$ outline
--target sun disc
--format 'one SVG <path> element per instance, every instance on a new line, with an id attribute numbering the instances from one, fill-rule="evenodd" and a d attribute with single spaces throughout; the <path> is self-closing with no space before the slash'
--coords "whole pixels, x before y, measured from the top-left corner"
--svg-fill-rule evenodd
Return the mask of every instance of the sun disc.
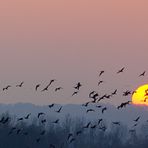
<path id="1" fill-rule="evenodd" d="M 148 107 L 148 84 L 144 84 L 146 85 L 143 85 L 136 89 L 136 90 L 133 94 L 132 99 L 132 103 L 136 105 L 147 105 Z"/>

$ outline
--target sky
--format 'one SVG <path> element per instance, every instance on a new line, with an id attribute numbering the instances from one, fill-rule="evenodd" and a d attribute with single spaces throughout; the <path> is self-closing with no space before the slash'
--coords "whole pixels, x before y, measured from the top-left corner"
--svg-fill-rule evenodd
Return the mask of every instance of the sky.
<path id="1" fill-rule="evenodd" d="M 48 104 L 52 102 L 59 103 L 80 103 L 88 100 L 88 93 L 92 90 L 96 90 L 101 94 L 112 91 L 117 88 L 122 92 L 127 89 L 135 89 L 140 85 L 147 83 L 148 77 L 140 78 L 137 76 L 146 69 L 147 71 L 148 63 L 146 61 L 148 54 L 148 46 L 147 42 L 148 36 L 148 0 L 53 0 L 20 0 L 4 0 L 0 2 L 0 90 L 8 84 L 14 86 L 7 92 L 1 92 L 0 99 L 0 103 L 30 102 L 36 104 Z M 36 84 L 41 83 L 42 87 L 46 86 L 52 78 L 57 80 L 52 86 L 48 93 L 34 92 L 34 88 Z M 82 82 L 83 87 L 79 95 L 75 97 L 70 97 L 74 90 L 73 87 L 78 81 Z M 96 86 L 99 79 L 98 75 L 101 70 L 105 70 L 105 74 L 102 78 L 105 82 L 100 89 Z M 123 100 L 121 96 L 119 95 L 110 102 L 116 105 Z M 116 72 L 122 67 L 126 67 L 124 74 L 116 76 Z M 15 84 L 25 81 L 24 87 L 20 89 L 16 89 Z M 54 93 L 54 87 L 62 86 L 64 89 L 57 93 Z"/>

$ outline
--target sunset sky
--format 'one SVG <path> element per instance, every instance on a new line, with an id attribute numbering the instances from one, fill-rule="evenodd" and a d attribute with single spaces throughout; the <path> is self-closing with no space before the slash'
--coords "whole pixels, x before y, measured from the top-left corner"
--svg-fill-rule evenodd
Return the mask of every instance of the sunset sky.
<path id="1" fill-rule="evenodd" d="M 80 103 L 88 100 L 88 92 L 95 89 L 101 93 L 110 92 L 117 88 L 120 89 L 120 93 L 128 89 L 135 89 L 139 86 L 148 82 L 148 76 L 141 78 L 138 77 L 139 74 L 148 68 L 148 1 L 146 0 L 41 0 L 1 0 L 0 5 L 0 87 L 1 89 L 9 84 L 15 87 L 10 89 L 10 91 L 5 93 L 1 91 L 0 102 L 1 103 L 31 102 L 37 104 L 47 104 L 52 102 L 61 103 Z M 46 93 L 35 92 L 34 88 L 36 84 L 41 83 L 42 87 L 46 86 L 53 77 L 58 81 L 52 86 L 50 91 Z M 81 93 L 72 99 L 71 95 L 74 91 L 73 87 L 78 81 L 82 82 L 83 86 Z M 105 75 L 101 78 L 106 82 L 98 90 L 97 83 L 99 79 L 98 75 L 101 70 L 105 70 Z M 56 86 L 61 86 L 65 88 L 57 94 L 52 91 Z M 125 66 L 126 68 L 124 74 L 116 75 L 116 71 Z M 25 81 L 24 88 L 16 89 L 15 84 Z M 121 102 L 120 95 L 111 102 L 114 104 Z"/>

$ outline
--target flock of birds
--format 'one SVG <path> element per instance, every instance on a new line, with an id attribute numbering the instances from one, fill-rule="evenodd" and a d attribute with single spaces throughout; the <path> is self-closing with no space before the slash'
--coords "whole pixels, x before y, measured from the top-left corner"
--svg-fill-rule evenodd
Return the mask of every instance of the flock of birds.
<path id="1" fill-rule="evenodd" d="M 102 114 L 107 111 L 108 108 L 104 106 L 98 104 L 101 100 L 108 99 L 109 99 L 114 96 L 117 95 L 118 91 L 116 88 L 111 94 L 106 94 L 102 96 L 101 96 L 95 91 L 91 91 L 88 96 L 92 100 L 83 104 L 82 103 L 82 107 L 86 108 L 86 114 L 88 114 L 90 112 L 95 112 L 95 109 L 91 108 L 89 108 L 89 104 L 95 104 L 97 109 L 98 108 L 101 109 Z M 81 135 L 84 131 L 85 130 L 89 128 L 91 129 L 95 129 L 98 127 L 101 131 L 105 132 L 107 128 L 104 123 L 103 120 L 103 118 L 99 119 L 98 118 L 97 124 L 92 125 L 92 124 L 93 123 L 89 122 L 85 125 L 83 125 L 82 129 L 78 131 L 75 132 L 77 133 L 67 133 L 67 142 L 70 144 L 74 142 L 80 134 Z M 17 127 L 13 127 L 9 132 L 8 135 L 12 135 L 15 132 L 17 135 L 22 134 L 27 136 L 29 134 L 28 132 L 24 132 L 23 129 L 18 129 Z M 52 79 L 48 85 L 42 89 L 40 91 L 39 89 L 41 86 L 41 84 L 37 84 L 35 87 L 35 91 L 39 91 L 43 92 L 48 91 L 50 86 L 57 80 L 53 79 Z M 44 126 L 45 123 L 47 123 L 47 119 L 43 118 L 45 115 L 45 113 L 43 112 L 39 112 L 37 115 L 37 117 L 41 122 Z M 82 86 L 81 82 L 78 82 L 74 87 L 75 91 L 72 94 L 72 96 L 77 95 L 79 92 Z M 132 103 L 131 101 L 127 101 L 120 104 L 117 108 L 118 110 L 124 108 Z M 40 141 L 42 136 L 46 134 L 46 130 L 42 130 L 39 135 L 35 140 L 38 144 Z M 10 117 L 3 117 L 0 119 L 0 123 L 5 124 L 12 119 Z M 31 112 L 24 117 L 18 118 L 17 121 L 18 122 L 22 121 L 27 120 L 30 118 L 31 114 Z M 137 92 L 128 90 L 124 92 L 123 91 L 123 96 L 127 96 L 135 93 Z M 134 120 L 133 121 L 135 122 L 133 126 L 134 127 L 136 127 L 138 124 L 139 119 L 140 121 L 140 116 L 139 116 Z M 60 106 L 55 112 L 59 114 L 62 112 L 63 108 L 63 106 Z M 60 123 L 60 119 L 56 119 L 56 120 L 51 123 L 55 125 L 56 125 Z M 117 74 L 123 73 L 125 69 L 125 67 L 124 67 L 118 71 L 117 70 Z M 55 107 L 57 105 L 53 103 L 53 104 L 48 105 L 49 110 L 50 109 Z M 6 91 L 11 87 L 13 86 L 9 85 L 5 87 L 4 86 L 3 91 Z M 120 122 L 115 121 L 111 123 L 118 126 L 120 126 Z M 61 90 L 64 88 L 60 87 L 58 87 L 54 89 L 56 92 Z M 23 87 L 24 83 L 24 82 L 19 83 L 21 84 L 16 85 L 16 87 Z M 139 75 L 139 77 L 145 76 L 146 72 L 145 70 L 144 72 Z M 106 72 L 104 71 L 100 71 L 99 76 L 100 77 Z M 50 144 L 49 148 L 55 148 L 57 147 L 53 144 Z M 133 133 L 137 130 L 133 129 L 132 129 L 128 131 L 132 133 Z M 103 81 L 99 81 L 98 83 L 98 87 L 102 82 L 103 84 Z M 146 92 L 145 96 L 148 96 L 148 90 L 146 90 Z"/>

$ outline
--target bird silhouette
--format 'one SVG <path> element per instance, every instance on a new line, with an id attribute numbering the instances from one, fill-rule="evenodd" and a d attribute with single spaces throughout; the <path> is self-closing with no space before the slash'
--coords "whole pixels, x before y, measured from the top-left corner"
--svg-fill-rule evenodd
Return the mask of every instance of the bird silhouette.
<path id="1" fill-rule="evenodd" d="M 120 122 L 111 122 L 115 125 L 120 125 Z"/>
<path id="2" fill-rule="evenodd" d="M 41 85 L 42 84 L 37 84 L 35 88 L 36 92 L 38 89 Z"/>
<path id="3" fill-rule="evenodd" d="M 48 91 L 48 89 L 50 86 L 55 80 L 56 79 L 52 79 L 48 85 L 42 90 L 42 92 L 47 91 Z"/>
<path id="4" fill-rule="evenodd" d="M 91 126 L 91 129 L 95 129 L 97 126 L 98 125 L 95 125 Z"/>
<path id="5" fill-rule="evenodd" d="M 123 91 L 123 96 L 127 96 L 131 94 L 131 91 L 127 90 L 124 92 Z"/>
<path id="6" fill-rule="evenodd" d="M 138 122 L 138 121 L 140 118 L 140 116 L 139 116 L 133 121 L 137 122 Z"/>
<path id="7" fill-rule="evenodd" d="M 112 94 L 112 95 L 116 95 L 117 93 L 117 88 Z"/>
<path id="8" fill-rule="evenodd" d="M 103 96 L 101 97 L 96 101 L 99 102 L 105 98 Z"/>
<path id="9" fill-rule="evenodd" d="M 83 131 L 77 131 L 76 134 L 77 136 L 83 133 L 81 132 Z"/>
<path id="10" fill-rule="evenodd" d="M 101 71 L 99 75 L 99 78 L 104 72 L 106 71 Z"/>
<path id="11" fill-rule="evenodd" d="M 145 90 L 145 95 L 143 96 L 148 96 L 148 89 Z"/>
<path id="12" fill-rule="evenodd" d="M 92 98 L 96 92 L 94 91 L 93 91 L 89 93 L 89 98 Z"/>
<path id="13" fill-rule="evenodd" d="M 45 119 L 41 120 L 42 125 L 43 124 L 47 122 L 46 121 L 48 120 Z"/>
<path id="14" fill-rule="evenodd" d="M 39 113 L 38 114 L 38 119 L 41 115 L 45 115 L 45 113 L 41 112 Z"/>
<path id="15" fill-rule="evenodd" d="M 50 108 L 54 107 L 54 105 L 56 104 L 52 104 L 47 106 Z"/>
<path id="16" fill-rule="evenodd" d="M 8 121 L 12 118 L 8 117 L 4 119 L 2 123 L 4 124 L 8 123 Z"/>
<path id="17" fill-rule="evenodd" d="M 148 98 L 148 97 L 145 97 L 143 101 L 141 102 L 147 102 Z"/>
<path id="18" fill-rule="evenodd" d="M 107 109 L 105 106 L 102 110 L 102 114 L 105 113 L 103 112 L 107 110 Z"/>
<path id="19" fill-rule="evenodd" d="M 79 81 L 76 86 L 74 88 L 78 90 L 79 90 L 82 85 Z"/>
<path id="20" fill-rule="evenodd" d="M 97 99 L 97 98 L 99 95 L 100 94 L 96 93 L 92 96 L 93 99 Z"/>
<path id="21" fill-rule="evenodd" d="M 113 95 L 105 95 L 105 98 L 110 99 L 112 96 Z"/>
<path id="22" fill-rule="evenodd" d="M 98 108 L 99 108 L 103 107 L 100 105 L 95 106 Z"/>
<path id="23" fill-rule="evenodd" d="M 21 86 L 25 83 L 23 82 L 21 82 L 18 86 L 17 84 L 16 87 L 23 87 Z"/>
<path id="24" fill-rule="evenodd" d="M 125 67 L 124 67 L 118 71 L 117 74 L 122 73 L 124 71 Z"/>
<path id="25" fill-rule="evenodd" d="M 106 94 L 102 96 L 96 101 L 99 102 L 104 99 L 106 98 L 107 94 Z"/>
<path id="26" fill-rule="evenodd" d="M 31 114 L 30 112 L 28 115 L 23 118 L 28 119 L 29 119 L 29 118 Z"/>
<path id="27" fill-rule="evenodd" d="M 3 87 L 3 91 L 8 90 L 9 87 L 10 89 L 11 85 L 6 86 L 4 89 Z"/>
<path id="28" fill-rule="evenodd" d="M 18 118 L 17 121 L 23 121 L 23 118 Z"/>
<path id="29" fill-rule="evenodd" d="M 73 135 L 72 133 L 69 133 L 67 138 L 68 142 L 70 138 L 74 136 Z"/>
<path id="30" fill-rule="evenodd" d="M 62 109 L 62 105 L 57 111 L 54 112 L 60 113 Z"/>
<path id="31" fill-rule="evenodd" d="M 98 86 L 104 82 L 105 81 L 100 80 L 98 83 Z"/>
<path id="32" fill-rule="evenodd" d="M 133 91 L 132 94 L 133 96 L 136 92 L 137 94 L 137 91 Z"/>
<path id="33" fill-rule="evenodd" d="M 49 83 L 41 92 L 48 91 L 48 89 L 50 85 Z"/>
<path id="34" fill-rule="evenodd" d="M 40 135 L 44 135 L 46 132 L 44 129 L 40 134 Z"/>
<path id="35" fill-rule="evenodd" d="M 86 113 L 91 112 L 95 112 L 95 110 L 93 109 L 87 109 Z"/>
<path id="36" fill-rule="evenodd" d="M 58 124 L 59 123 L 59 119 L 56 120 L 51 123 Z"/>
<path id="37" fill-rule="evenodd" d="M 60 87 L 57 87 L 56 89 L 55 87 L 55 92 L 59 91 L 60 90 L 64 88 Z"/>
<path id="38" fill-rule="evenodd" d="M 103 120 L 103 119 L 99 119 L 98 122 L 98 126 Z"/>
<path id="39" fill-rule="evenodd" d="M 91 124 L 91 122 L 90 122 L 85 126 L 82 128 L 89 128 L 89 127 Z"/>
<path id="40" fill-rule="evenodd" d="M 87 107 L 88 107 L 88 106 L 90 102 L 86 102 L 85 104 L 82 104 L 82 106 Z"/>
<path id="41" fill-rule="evenodd" d="M 146 71 L 143 72 L 143 73 L 139 75 L 139 77 L 144 76 L 145 76 Z"/>
<path id="42" fill-rule="evenodd" d="M 138 124 L 137 123 L 132 126 L 135 127 L 138 125 Z"/>
<path id="43" fill-rule="evenodd" d="M 49 87 L 54 81 L 55 83 L 56 79 L 52 79 L 49 84 Z"/>
<path id="44" fill-rule="evenodd" d="M 99 95 L 100 94 L 96 93 L 92 95 L 91 98 L 93 99 L 92 103 L 96 103 L 97 100 Z"/>
<path id="45" fill-rule="evenodd" d="M 78 91 L 76 91 L 71 95 L 74 96 L 78 94 Z"/>
<path id="46" fill-rule="evenodd" d="M 120 103 L 122 104 L 118 106 L 117 109 L 119 109 L 125 107 L 131 103 L 131 101 L 126 101 L 128 102 Z"/>
<path id="47" fill-rule="evenodd" d="M 19 133 L 20 135 L 21 129 L 18 129 L 16 132 L 17 136 Z"/>
<path id="48" fill-rule="evenodd" d="M 37 137 L 36 142 L 39 143 L 41 139 L 39 137 L 38 139 Z"/>

